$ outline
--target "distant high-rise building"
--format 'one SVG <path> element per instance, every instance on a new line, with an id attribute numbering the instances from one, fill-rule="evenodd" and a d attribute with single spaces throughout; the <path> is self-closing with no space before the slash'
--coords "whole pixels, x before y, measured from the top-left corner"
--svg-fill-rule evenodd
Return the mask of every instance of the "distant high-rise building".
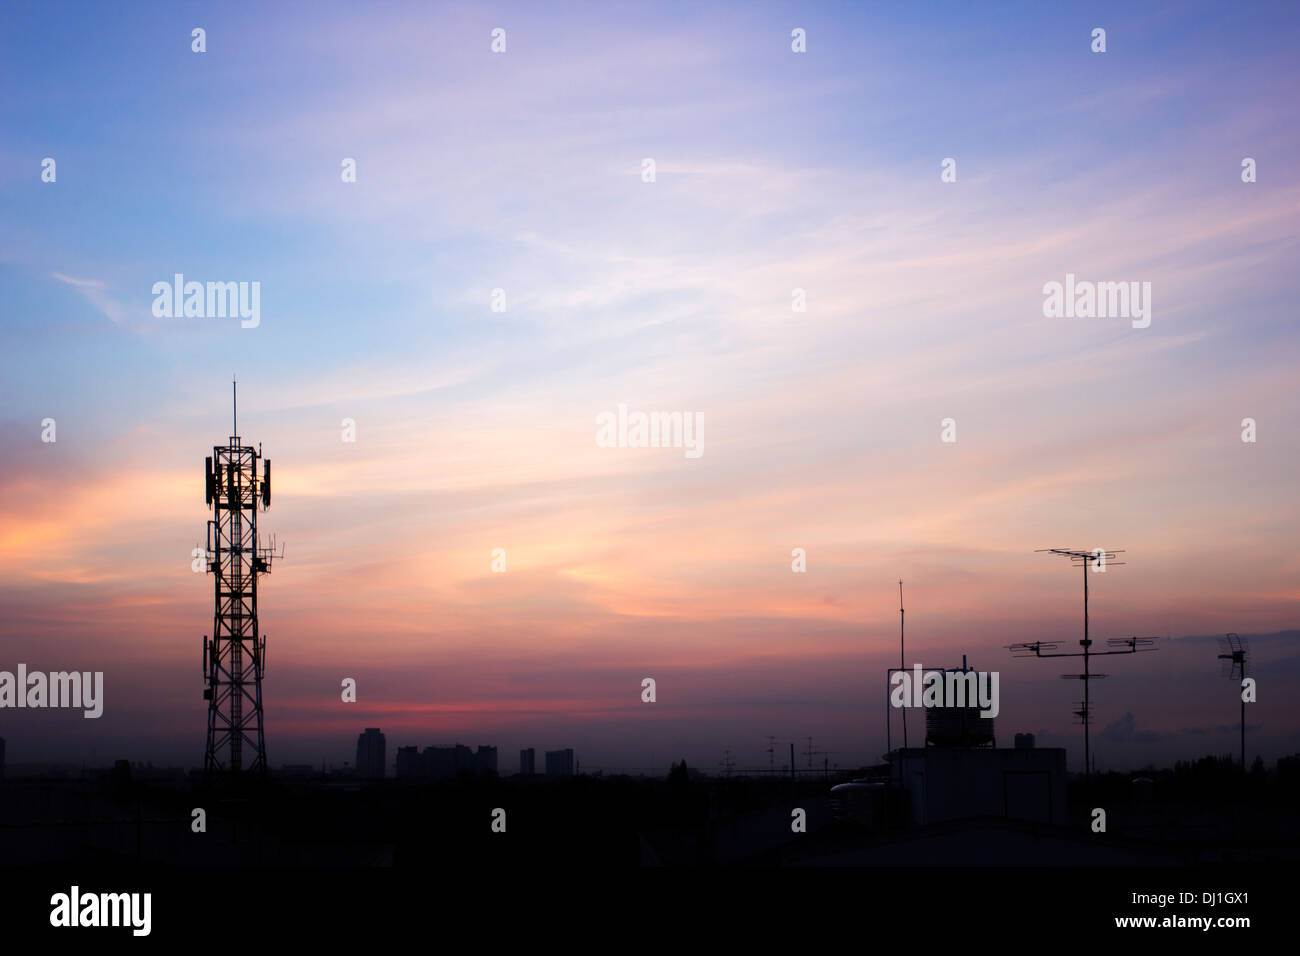
<path id="1" fill-rule="evenodd" d="M 401 778 L 410 778 L 424 776 L 424 770 L 423 761 L 418 747 L 414 746 L 398 747 L 396 758 L 396 777 Z"/>
<path id="2" fill-rule="evenodd" d="M 477 764 L 474 753 L 468 746 L 457 743 L 454 746 L 454 770 L 457 775 L 463 770 L 473 773 L 477 771 Z"/>
<path id="3" fill-rule="evenodd" d="M 383 779 L 386 774 L 386 740 L 379 728 L 367 728 L 357 739 L 356 774 L 363 779 Z"/>
<path id="4" fill-rule="evenodd" d="M 494 746 L 480 745 L 476 752 L 467 746 L 459 743 L 449 747 L 430 746 L 421 751 L 416 747 L 400 747 L 397 752 L 396 775 L 403 778 L 413 778 L 452 779 L 465 772 L 473 774 L 498 771 L 498 749 Z"/>
<path id="5" fill-rule="evenodd" d="M 562 750 L 552 751 L 547 751 L 545 755 L 546 776 L 566 777 L 573 776 L 574 770 L 574 752 L 570 747 Z"/>
<path id="6" fill-rule="evenodd" d="M 425 749 L 422 755 L 423 775 L 436 779 L 453 779 L 463 772 L 476 773 L 485 768 L 481 765 L 481 761 L 490 761 L 491 768 L 495 770 L 496 762 L 496 749 L 480 747 L 478 755 L 466 745 L 458 743 L 451 747 L 442 747 L 432 746 Z"/>
<path id="7" fill-rule="evenodd" d="M 520 774 L 530 776 L 535 774 L 535 748 L 528 748 L 520 750 Z"/>
<path id="8" fill-rule="evenodd" d="M 1033 733 L 1016 733 L 1014 739 L 1014 745 L 1015 749 L 1035 749 L 1035 739 Z"/>
<path id="9" fill-rule="evenodd" d="M 429 746 L 421 752 L 421 775 L 441 779 L 454 777 L 456 772 L 456 752 L 454 748 Z"/>

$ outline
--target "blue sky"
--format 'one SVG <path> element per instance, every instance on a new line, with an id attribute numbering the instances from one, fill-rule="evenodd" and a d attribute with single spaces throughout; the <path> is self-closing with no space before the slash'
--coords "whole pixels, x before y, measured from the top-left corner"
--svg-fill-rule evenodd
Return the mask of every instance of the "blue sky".
<path id="1" fill-rule="evenodd" d="M 0 33 L 0 326 L 0 495 L 5 661 L 51 655 L 72 666 L 124 641 L 119 688 L 141 667 L 188 687 L 209 591 L 188 575 L 188 549 L 203 530 L 198 463 L 227 434 L 229 377 L 241 379 L 241 433 L 266 445 L 283 483 L 265 523 L 292 544 L 263 601 L 295 698 L 268 691 L 268 714 L 296 757 L 351 728 L 436 706 L 410 734 L 442 740 L 484 725 L 503 740 L 615 753 L 611 727 L 646 751 L 669 731 L 642 727 L 605 683 L 655 667 L 683 675 L 682 741 L 708 762 L 756 719 L 744 701 L 767 700 L 771 733 L 820 733 L 844 753 L 874 758 L 856 690 L 829 680 L 857 652 L 886 654 L 894 627 L 893 581 L 914 581 L 937 654 L 1073 629 L 1076 583 L 1032 548 L 1105 545 L 1135 552 L 1097 611 L 1116 633 L 1282 632 L 1296 625 L 1296 402 L 1297 10 L 1294 4 L 594 4 L 28 5 L 13 6 Z M 594 449 L 593 417 L 620 404 L 702 412 L 708 450 L 699 462 Z M 1041 287 L 1066 275 L 1153 283 L 1153 322 L 1044 319 Z M 259 281 L 262 321 L 154 318 L 152 285 L 179 272 L 195 281 Z M 1067 707 L 1012 683 L 1004 712 L 1023 729 L 1070 734 Z M 374 711 L 334 715 L 327 692 L 339 674 L 370 666 L 386 688 Z M 1155 702 L 1107 705 L 1172 735 L 1205 722 Z M 437 695 L 392 673 L 452 659 L 464 676 Z M 786 660 L 792 688 L 724 688 L 723 678 Z M 1168 737 L 1115 755 L 1119 762 L 1168 757 Z M 501 545 L 517 557 L 505 579 L 488 572 L 486 554 Z M 181 692 L 163 708 L 184 725 L 198 695 Z M 118 726 L 123 741 L 158 718 L 146 710 Z M 1300 747 L 1292 719 L 1270 744 L 1280 753 Z M 806 579 L 788 574 L 793 546 L 812 554 Z M 956 417 L 959 442 L 939 445 L 939 421 Z M 1259 421 L 1258 444 L 1239 441 L 1245 416 Z M 358 422 L 356 445 L 339 442 L 341 418 Z M 507 53 L 489 52 L 492 28 L 507 29 Z M 940 183 L 942 158 L 957 159 L 958 182 Z M 58 443 L 39 442 L 44 417 L 57 419 Z M 792 28 L 807 30 L 807 54 L 790 52 Z M 1107 29 L 1107 52 L 1089 51 L 1092 28 Z M 806 289 L 808 312 L 791 313 L 791 289 Z M 1240 181 L 1245 156 L 1258 160 L 1258 182 Z M 343 158 L 357 159 L 357 183 L 340 181 Z M 207 30 L 207 52 L 190 51 L 193 27 Z M 57 182 L 40 181 L 45 156 L 57 160 Z M 508 311 L 489 310 L 492 289 L 506 290 Z M 156 746 L 185 758 L 180 735 Z"/>

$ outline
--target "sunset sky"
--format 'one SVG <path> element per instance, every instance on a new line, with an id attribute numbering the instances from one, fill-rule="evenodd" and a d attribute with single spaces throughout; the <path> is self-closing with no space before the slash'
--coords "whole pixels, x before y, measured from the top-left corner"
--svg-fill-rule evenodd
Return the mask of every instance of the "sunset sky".
<path id="1" fill-rule="evenodd" d="M 1081 573 L 1043 547 L 1125 549 L 1125 565 L 1093 576 L 1093 637 L 1170 636 L 1158 653 L 1106 661 L 1094 690 L 1097 767 L 1122 769 L 1237 749 L 1237 692 L 1220 673 L 1214 634 L 1255 634 L 1251 749 L 1269 760 L 1300 750 L 1299 324 L 1300 120 L 1296 5 L 915 4 L 319 4 L 285 6 L 18 4 L 0 31 L 0 670 L 104 670 L 106 713 L 0 711 L 10 761 L 202 763 L 205 724 L 200 649 L 212 626 L 212 577 L 190 572 L 190 550 L 204 538 L 203 458 L 231 435 L 230 380 L 239 377 L 239 433 L 274 461 L 274 501 L 259 525 L 286 547 L 258 595 L 269 660 L 264 687 L 269 764 L 351 760 L 362 727 L 382 727 L 389 745 L 496 744 L 510 773 L 520 747 L 573 747 L 584 768 L 718 767 L 728 747 L 740 765 L 767 766 L 765 735 L 826 751 L 842 767 L 877 761 L 884 748 L 885 668 L 898 663 L 898 578 L 906 584 L 908 662 L 1001 671 L 1000 745 L 1022 730 L 1082 761 L 1071 662 L 1013 660 L 1004 644 L 1081 636 Z M 1066 277 L 1152 283 L 1151 326 L 1116 318 L 1044 318 L 1043 286 Z M 155 318 L 152 286 L 181 272 L 191 280 L 260 282 L 260 326 L 228 318 Z M 619 407 L 701 414 L 704 453 L 596 446 L 596 417 Z M 358 703 L 340 702 L 342 678 L 358 680 Z M 641 678 L 656 678 L 658 702 L 641 703 Z M 1107 52 L 1090 52 L 1093 28 L 1107 30 Z M 791 52 L 791 29 L 806 30 L 807 53 Z M 192 28 L 206 29 L 206 53 L 191 52 Z M 791 572 L 793 548 L 806 549 L 807 573 Z M 506 53 L 489 50 L 494 27 L 506 29 Z M 957 182 L 940 182 L 944 158 L 956 159 Z M 356 159 L 357 182 L 341 182 L 343 159 Z"/>

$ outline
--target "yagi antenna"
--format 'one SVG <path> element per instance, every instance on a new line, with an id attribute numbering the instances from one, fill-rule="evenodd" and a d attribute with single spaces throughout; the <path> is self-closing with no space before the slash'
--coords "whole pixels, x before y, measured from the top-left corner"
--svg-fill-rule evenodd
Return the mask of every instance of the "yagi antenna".
<path id="1" fill-rule="evenodd" d="M 1062 674 L 1061 679 L 1077 679 L 1083 682 L 1084 698 L 1074 713 L 1084 728 L 1084 763 L 1086 779 L 1091 780 L 1090 726 L 1092 714 L 1090 703 L 1090 684 L 1092 680 L 1107 677 L 1090 671 L 1090 658 L 1155 650 L 1153 638 L 1108 639 L 1107 645 L 1111 650 L 1092 653 L 1089 629 L 1088 602 L 1088 570 L 1104 572 L 1108 566 L 1125 564 L 1111 559 L 1125 551 L 1096 548 L 1092 550 L 1053 548 L 1039 550 L 1035 553 L 1051 553 L 1070 557 L 1072 565 L 1083 568 L 1084 580 L 1084 637 L 1079 641 L 1082 653 L 1057 653 L 1061 641 L 1039 641 L 1009 645 L 1008 649 L 1017 657 L 1083 657 L 1084 667 L 1083 674 Z"/>

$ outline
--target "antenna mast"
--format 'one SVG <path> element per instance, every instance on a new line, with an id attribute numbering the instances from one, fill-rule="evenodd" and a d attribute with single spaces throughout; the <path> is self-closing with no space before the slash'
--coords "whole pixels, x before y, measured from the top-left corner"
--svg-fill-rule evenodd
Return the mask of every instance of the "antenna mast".
<path id="1" fill-rule="evenodd" d="M 1125 564 L 1110 560 L 1124 551 L 1065 549 L 1038 549 L 1037 553 L 1051 553 L 1069 557 L 1073 565 L 1082 568 L 1084 589 L 1084 634 L 1079 643 L 1083 649 L 1081 653 L 1054 653 L 1061 641 L 1041 641 L 1015 644 L 1007 646 L 1016 657 L 1083 657 L 1085 671 L 1081 674 L 1063 674 L 1061 679 L 1077 679 L 1083 681 L 1084 699 L 1074 713 L 1078 717 L 1084 728 L 1084 758 L 1085 778 L 1090 781 L 1092 773 L 1089 728 L 1091 723 L 1090 684 L 1092 680 L 1103 678 L 1108 675 L 1090 672 L 1090 661 L 1092 657 L 1156 650 L 1153 638 L 1107 639 L 1107 646 L 1115 649 L 1102 652 L 1092 652 L 1089 628 L 1088 603 L 1088 573 L 1090 568 L 1095 572 L 1104 572 L 1107 567 Z M 1044 654 L 1044 649 L 1054 652 Z"/>
<path id="2" fill-rule="evenodd" d="M 1246 662 L 1248 654 L 1248 644 L 1235 633 L 1230 633 L 1219 639 L 1221 647 L 1226 653 L 1218 654 L 1218 658 L 1225 661 L 1225 676 L 1237 679 L 1239 683 L 1239 690 L 1246 677 Z M 1241 762 L 1243 775 L 1246 771 L 1245 722 L 1245 698 L 1242 694 L 1241 705 Z"/>
<path id="3" fill-rule="evenodd" d="M 900 668 L 906 671 L 904 631 L 903 582 L 900 578 L 899 582 L 900 602 Z M 903 708 L 902 718 L 903 724 L 903 747 L 907 749 L 907 709 Z"/>

